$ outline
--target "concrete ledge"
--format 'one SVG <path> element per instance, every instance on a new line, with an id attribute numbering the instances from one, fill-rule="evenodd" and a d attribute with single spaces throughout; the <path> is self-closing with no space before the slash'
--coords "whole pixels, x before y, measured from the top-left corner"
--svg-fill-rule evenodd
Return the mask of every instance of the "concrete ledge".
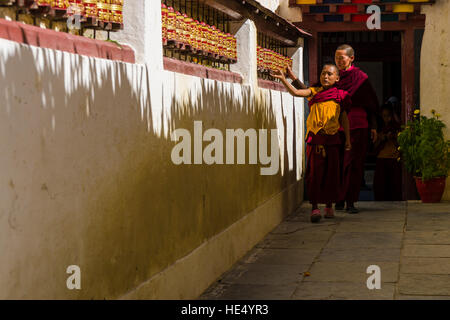
<path id="1" fill-rule="evenodd" d="M 248 252 L 289 214 L 293 212 L 301 203 L 303 199 L 303 179 L 294 183 L 224 230 L 195 249 L 191 253 L 177 261 L 172 265 L 151 278 L 119 299 L 196 299 L 219 277 Z"/>
<path id="2" fill-rule="evenodd" d="M 269 89 L 279 91 L 287 92 L 287 90 L 284 86 L 283 84 L 273 81 L 262 79 L 258 79 L 258 86 L 261 88 Z"/>
<path id="3" fill-rule="evenodd" d="M 164 57 L 164 62 L 163 60 L 165 70 L 180 73 L 194 76 L 204 78 L 226 82 L 238 83 L 242 83 L 242 77 L 238 73 L 210 68 L 200 65 L 175 59 Z"/>
<path id="4" fill-rule="evenodd" d="M 133 49 L 125 45 L 121 47 L 113 43 L 84 37 L 42 28 L 15 21 L 8 21 L 4 19 L 0 19 L 0 38 L 2 38 L 25 44 L 51 49 L 59 50 L 77 54 L 106 59 L 126 62 L 135 63 L 135 55 Z"/>

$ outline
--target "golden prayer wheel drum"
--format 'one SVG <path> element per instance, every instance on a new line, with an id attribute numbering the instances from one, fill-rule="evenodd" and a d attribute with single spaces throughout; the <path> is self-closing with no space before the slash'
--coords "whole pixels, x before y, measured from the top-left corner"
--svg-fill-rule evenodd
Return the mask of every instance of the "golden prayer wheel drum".
<path id="1" fill-rule="evenodd" d="M 226 58 L 231 59 L 232 55 L 232 51 L 231 44 L 232 46 L 230 39 L 231 36 L 228 32 L 225 36 L 224 42 L 225 46 L 226 54 Z"/>
<path id="2" fill-rule="evenodd" d="M 208 44 L 208 27 L 205 22 L 202 22 L 201 25 L 201 43 L 201 47 L 203 51 L 207 52 L 209 51 Z"/>
<path id="3" fill-rule="evenodd" d="M 219 55 L 222 57 L 226 56 L 226 51 L 224 43 L 225 35 L 224 33 L 219 30 L 218 35 L 218 43 Z"/>
<path id="4" fill-rule="evenodd" d="M 193 44 L 192 37 L 193 39 L 192 30 L 192 25 L 193 19 L 188 16 L 185 14 L 183 14 L 184 22 L 183 26 L 184 40 L 186 45 L 192 46 Z"/>
<path id="5" fill-rule="evenodd" d="M 38 0 L 36 1 L 39 6 L 48 6 L 52 4 L 50 3 L 54 1 L 49 0 Z"/>
<path id="6" fill-rule="evenodd" d="M 208 53 L 212 53 L 213 51 L 212 41 L 213 35 L 213 31 L 211 26 L 207 24 L 207 30 L 206 28 L 207 34 L 206 32 L 207 44 L 207 49 Z"/>
<path id="7" fill-rule="evenodd" d="M 163 41 L 166 41 L 167 39 L 167 31 L 168 9 L 166 5 L 165 4 L 161 4 L 162 25 L 162 31 Z"/>
<path id="8" fill-rule="evenodd" d="M 53 0 L 51 4 L 52 8 L 59 9 L 67 9 L 69 6 L 69 1 L 67 0 Z M 46 0 L 45 2 L 47 2 Z"/>
<path id="9" fill-rule="evenodd" d="M 213 53 L 217 55 L 219 54 L 218 39 L 219 34 L 219 30 L 214 26 L 212 26 L 211 29 L 211 44 Z"/>
<path id="10" fill-rule="evenodd" d="M 84 15 L 84 7 L 83 0 L 69 0 L 68 13 L 70 15 L 76 14 L 79 15 Z"/>
<path id="11" fill-rule="evenodd" d="M 97 3 L 98 17 L 99 21 L 108 22 L 110 21 L 111 11 L 111 9 L 110 0 L 99 0 Z"/>
<path id="12" fill-rule="evenodd" d="M 259 46 L 257 46 L 257 66 L 258 70 L 262 70 L 263 63 L 262 54 L 262 48 Z"/>
<path id="13" fill-rule="evenodd" d="M 95 18 L 97 18 L 98 14 L 97 4 L 97 0 L 83 0 L 84 8 L 86 17 Z"/>
<path id="14" fill-rule="evenodd" d="M 235 54 L 234 41 L 234 37 L 230 34 L 228 32 L 227 37 L 227 46 L 228 58 L 230 59 L 234 59 Z"/>
<path id="15" fill-rule="evenodd" d="M 193 28 L 195 36 L 195 47 L 193 47 L 197 50 L 202 50 L 202 40 L 201 33 L 202 33 L 201 29 L 201 25 L 199 21 L 197 20 L 196 19 L 193 23 Z"/>
<path id="16" fill-rule="evenodd" d="M 176 40 L 176 15 L 173 8 L 171 7 L 168 8 L 167 25 L 167 39 L 170 40 Z"/>
<path id="17" fill-rule="evenodd" d="M 179 12 L 176 12 L 176 23 L 175 27 L 176 33 L 176 41 L 183 43 L 184 43 L 184 27 L 183 29 L 184 23 L 184 19 L 183 15 Z"/>
<path id="18" fill-rule="evenodd" d="M 262 56 L 263 54 L 263 71 L 266 71 L 268 68 L 268 63 L 269 65 L 268 61 L 269 57 L 268 59 L 268 53 L 267 49 L 264 48 L 263 51 Z"/>
<path id="19" fill-rule="evenodd" d="M 123 24 L 123 0 L 111 0 L 111 13 L 110 20 L 115 23 Z"/>

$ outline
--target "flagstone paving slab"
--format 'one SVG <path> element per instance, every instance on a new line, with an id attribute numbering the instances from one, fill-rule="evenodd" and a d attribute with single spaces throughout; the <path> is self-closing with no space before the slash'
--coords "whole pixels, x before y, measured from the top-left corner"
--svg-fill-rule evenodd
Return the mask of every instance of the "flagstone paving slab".
<path id="1" fill-rule="evenodd" d="M 337 218 L 328 220 L 322 219 L 320 223 L 311 224 L 309 220 L 310 205 L 305 203 L 273 230 L 237 263 L 206 290 L 200 299 L 233 299 L 237 300 L 294 299 L 361 299 L 365 300 L 382 299 L 412 300 L 417 299 L 450 300 L 450 202 L 435 204 L 423 204 L 419 201 L 406 202 L 358 202 L 357 207 L 362 211 L 358 214 L 349 214 L 344 211 L 335 212 Z M 366 274 L 368 265 L 378 265 L 381 270 L 381 290 L 367 288 L 367 279 L 373 274 Z"/>
<path id="2" fill-rule="evenodd" d="M 371 274 L 367 274 L 367 268 L 371 265 L 366 262 L 317 262 L 312 267 L 310 271 L 310 276 L 304 278 L 305 282 L 313 281 L 330 282 L 339 282 L 343 281 L 348 282 L 366 283 L 367 279 Z M 399 263 L 395 262 L 379 262 L 374 264 L 376 264 L 380 267 L 381 273 L 381 282 L 396 282 L 398 278 Z"/>
<path id="3" fill-rule="evenodd" d="M 419 214 L 424 215 L 428 213 L 445 212 L 449 212 L 450 214 L 450 203 L 449 201 L 445 201 L 438 203 L 423 203 L 419 202 L 413 203 L 408 203 L 407 206 L 408 214 Z"/>
<path id="4" fill-rule="evenodd" d="M 245 263 L 253 263 L 283 265 L 297 265 L 312 264 L 316 256 L 320 253 L 319 249 L 274 249 L 266 248 L 268 249 L 259 248 L 252 251 L 252 253 L 242 260 Z"/>
<path id="5" fill-rule="evenodd" d="M 395 289 L 395 284 L 382 284 L 380 289 L 369 290 L 366 285 L 366 283 L 348 282 L 302 282 L 298 287 L 295 292 L 292 299 L 303 300 L 380 300 L 393 300 Z"/>
<path id="6" fill-rule="evenodd" d="M 402 233 L 404 228 L 404 221 L 378 221 L 376 224 L 372 221 L 368 221 L 360 222 L 346 221 L 345 223 L 342 223 L 336 228 L 336 232 L 391 232 L 389 233 L 395 232 Z"/>
<path id="7" fill-rule="evenodd" d="M 378 262 L 399 262 L 400 258 L 400 248 L 325 248 L 322 252 L 319 258 L 319 261 L 327 262 L 353 262 L 357 261 L 364 262 L 368 262 L 371 264 L 375 264 Z"/>
<path id="8" fill-rule="evenodd" d="M 440 222 L 436 221 L 429 221 L 423 220 L 421 221 L 408 221 L 406 227 L 406 231 L 446 231 L 450 230 L 450 221 L 444 221 Z"/>
<path id="9" fill-rule="evenodd" d="M 309 249 L 318 249 L 322 248 L 326 244 L 333 233 L 333 231 L 319 231 L 315 232 L 309 232 L 299 233 L 295 235 L 288 236 L 284 235 L 269 235 L 264 241 L 260 242 L 257 246 L 261 248 L 286 248 Z"/>
<path id="10" fill-rule="evenodd" d="M 210 292 L 205 293 L 201 299 L 214 300 L 218 299 L 223 300 L 286 300 L 290 299 L 297 286 L 296 284 L 280 285 L 240 284 L 235 284 L 231 285 L 227 284 L 220 284 Z"/>
<path id="11" fill-rule="evenodd" d="M 450 275 L 441 275 L 419 274 L 401 274 L 400 279 L 398 285 L 398 290 L 400 294 L 407 295 L 428 295 L 435 296 L 437 295 L 450 296 Z"/>
<path id="12" fill-rule="evenodd" d="M 450 257 L 450 245 L 405 245 L 403 255 L 409 257 Z"/>
<path id="13" fill-rule="evenodd" d="M 395 300 L 450 300 L 450 296 L 432 296 L 414 295 L 397 295 L 395 298 Z"/>
<path id="14" fill-rule="evenodd" d="M 406 244 L 445 244 L 450 245 L 450 231 L 408 231 L 405 233 L 404 242 Z"/>
<path id="15" fill-rule="evenodd" d="M 275 285 L 286 285 L 299 282 L 303 276 L 303 273 L 307 271 L 310 265 L 282 265 L 260 264 L 241 264 L 223 278 L 221 282 L 224 283 L 250 284 Z"/>
<path id="16" fill-rule="evenodd" d="M 403 257 L 401 261 L 401 265 L 400 272 L 403 273 L 429 274 L 433 274 L 450 275 L 450 258 L 435 258 L 413 257 Z"/>
<path id="17" fill-rule="evenodd" d="M 355 248 L 359 247 L 374 248 L 378 247 L 389 248 L 400 248 L 403 235 L 402 233 L 373 232 L 372 232 L 341 232 L 333 235 L 326 247 L 329 248 Z"/>
<path id="18" fill-rule="evenodd" d="M 405 221 L 405 212 L 395 211 L 379 211 L 375 212 L 364 212 L 360 214 L 346 214 L 345 220 L 348 221 L 369 221 L 373 222 L 384 221 Z"/>

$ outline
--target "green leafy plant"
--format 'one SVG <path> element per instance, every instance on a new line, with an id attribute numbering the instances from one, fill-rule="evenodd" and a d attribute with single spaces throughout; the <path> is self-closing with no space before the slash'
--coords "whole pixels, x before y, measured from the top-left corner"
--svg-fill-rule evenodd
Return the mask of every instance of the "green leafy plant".
<path id="1" fill-rule="evenodd" d="M 414 119 L 409 121 L 400 133 L 398 137 L 399 149 L 401 153 L 401 158 L 404 162 L 406 169 L 415 176 L 420 177 L 425 181 L 437 177 L 447 177 L 450 170 L 450 140 L 445 140 L 443 130 L 447 126 L 439 119 L 440 115 L 434 110 L 431 111 L 432 117 L 421 116 L 419 110 L 415 110 L 414 115 Z"/>

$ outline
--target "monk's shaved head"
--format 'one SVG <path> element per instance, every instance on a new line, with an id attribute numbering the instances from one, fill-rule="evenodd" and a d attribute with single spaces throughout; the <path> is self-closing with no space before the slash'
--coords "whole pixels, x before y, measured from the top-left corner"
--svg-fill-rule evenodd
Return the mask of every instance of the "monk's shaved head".
<path id="1" fill-rule="evenodd" d="M 353 48 L 350 45 L 346 44 L 342 44 L 344 45 L 340 45 L 337 49 L 337 51 L 340 50 L 345 50 L 347 56 L 350 57 L 354 56 L 355 53 Z"/>
<path id="2" fill-rule="evenodd" d="M 323 65 L 323 68 L 327 67 L 331 67 L 337 75 L 339 75 L 339 71 L 338 67 L 335 64 L 331 63 L 327 63 Z"/>

